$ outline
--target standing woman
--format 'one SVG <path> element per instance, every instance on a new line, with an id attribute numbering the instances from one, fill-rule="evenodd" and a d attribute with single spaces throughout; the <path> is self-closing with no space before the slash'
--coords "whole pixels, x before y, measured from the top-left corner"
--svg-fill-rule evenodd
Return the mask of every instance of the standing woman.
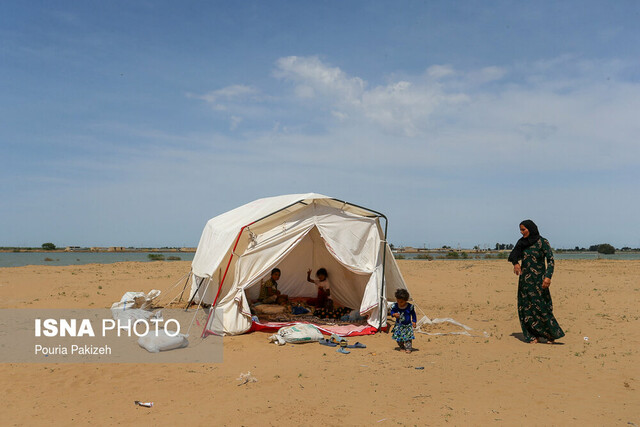
<path id="1" fill-rule="evenodd" d="M 520 223 L 520 232 L 523 237 L 519 239 L 516 245 L 510 254 L 508 259 L 513 265 L 515 274 L 519 276 L 518 295 L 518 313 L 525 341 L 532 343 L 538 343 L 540 338 L 545 338 L 549 344 L 553 344 L 555 340 L 565 335 L 553 315 L 553 307 L 549 288 L 554 270 L 554 263 L 553 254 L 548 240 L 541 237 L 535 223 L 529 219 Z"/>

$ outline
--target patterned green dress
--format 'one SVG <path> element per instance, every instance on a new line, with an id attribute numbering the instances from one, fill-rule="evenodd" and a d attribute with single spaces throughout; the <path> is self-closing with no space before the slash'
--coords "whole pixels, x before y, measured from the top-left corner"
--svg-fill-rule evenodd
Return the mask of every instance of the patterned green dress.
<path id="1" fill-rule="evenodd" d="M 523 251 L 522 268 L 522 273 L 519 279 L 518 294 L 518 313 L 525 341 L 529 342 L 536 338 L 541 337 L 550 340 L 559 339 L 565 335 L 553 315 L 553 306 L 549 288 L 543 290 L 542 285 L 545 277 L 551 278 L 554 271 L 554 260 L 552 251 L 548 241 L 541 237 L 538 241 Z M 548 263 L 545 270 L 545 258 Z"/>

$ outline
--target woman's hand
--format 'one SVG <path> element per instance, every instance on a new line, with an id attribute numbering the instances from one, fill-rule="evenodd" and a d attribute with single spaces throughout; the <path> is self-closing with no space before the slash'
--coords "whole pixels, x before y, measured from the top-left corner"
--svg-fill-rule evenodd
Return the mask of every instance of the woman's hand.
<path id="1" fill-rule="evenodd" d="M 549 288 L 549 287 L 551 283 L 551 279 L 546 277 L 545 277 L 543 281 L 542 288 L 545 289 Z"/>
<path id="2" fill-rule="evenodd" d="M 398 318 L 400 317 L 400 313 L 396 313 L 392 314 L 392 317 Z"/>
<path id="3" fill-rule="evenodd" d="M 310 275 L 312 271 L 312 269 L 308 269 L 307 274 Z"/>
<path id="4" fill-rule="evenodd" d="M 416 328 L 416 322 L 412 322 L 413 329 L 414 328 Z"/>
<path id="5" fill-rule="evenodd" d="M 515 263 L 517 264 L 514 264 L 514 274 L 520 276 L 522 273 L 521 267 L 519 263 Z"/>

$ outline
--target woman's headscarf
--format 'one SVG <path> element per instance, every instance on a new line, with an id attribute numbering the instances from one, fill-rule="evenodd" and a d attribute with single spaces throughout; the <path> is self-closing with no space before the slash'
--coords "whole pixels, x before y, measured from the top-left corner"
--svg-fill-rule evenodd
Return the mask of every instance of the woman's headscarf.
<path id="1" fill-rule="evenodd" d="M 513 264 L 517 264 L 519 260 L 523 258 L 523 251 L 527 248 L 534 244 L 540 239 L 540 235 L 536 224 L 531 220 L 528 219 L 521 222 L 520 225 L 524 226 L 529 232 L 529 236 L 527 238 L 523 237 L 518 240 L 514 248 L 507 259 Z"/>

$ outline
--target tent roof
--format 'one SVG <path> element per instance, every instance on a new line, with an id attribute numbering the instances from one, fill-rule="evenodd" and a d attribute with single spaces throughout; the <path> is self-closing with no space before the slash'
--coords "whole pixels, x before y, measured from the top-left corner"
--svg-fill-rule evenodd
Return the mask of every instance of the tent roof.
<path id="1" fill-rule="evenodd" d="M 193 272 L 199 276 L 210 276 L 218 267 L 224 255 L 232 246 L 241 229 L 267 217 L 280 214 L 287 215 L 288 208 L 292 208 L 299 203 L 305 205 L 316 202 L 339 208 L 356 215 L 371 217 L 384 216 L 378 212 L 337 199 L 317 193 L 303 193 L 278 196 L 259 199 L 224 213 L 213 218 L 208 221 L 202 234 L 192 265 Z"/>
<path id="2" fill-rule="evenodd" d="M 344 210 L 363 216 L 380 216 L 377 212 L 373 211 L 324 195 L 316 193 L 306 193 L 302 194 L 291 194 L 258 199 L 254 201 L 217 216 L 211 219 L 207 223 L 207 227 L 219 227 L 232 228 L 238 230 L 244 226 L 249 225 L 265 217 L 298 203 L 308 204 L 318 200 L 322 200 L 330 205 L 339 206 L 346 205 Z"/>

